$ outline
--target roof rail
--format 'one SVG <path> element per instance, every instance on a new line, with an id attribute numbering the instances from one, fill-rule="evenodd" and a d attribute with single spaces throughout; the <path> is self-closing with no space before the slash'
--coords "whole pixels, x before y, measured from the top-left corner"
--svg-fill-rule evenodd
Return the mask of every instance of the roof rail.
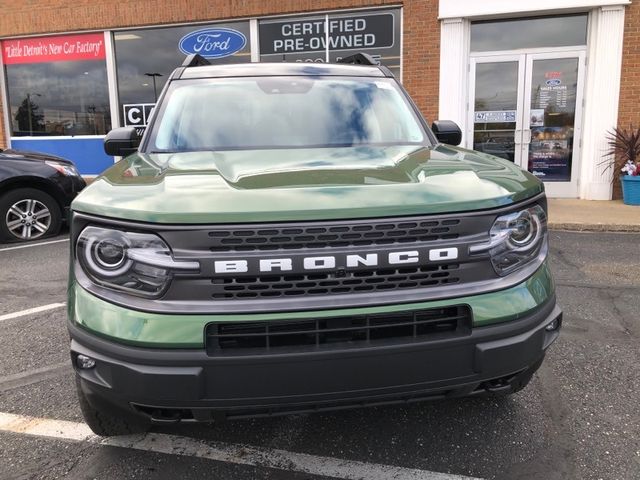
<path id="1" fill-rule="evenodd" d="M 207 59 L 198 54 L 189 54 L 182 63 L 182 67 L 189 67 L 209 65 L 211 64 Z"/>
<path id="2" fill-rule="evenodd" d="M 378 64 L 371 55 L 364 53 L 358 53 L 345 57 L 344 57 L 337 61 L 337 63 L 353 64 L 360 65 L 378 66 Z"/>

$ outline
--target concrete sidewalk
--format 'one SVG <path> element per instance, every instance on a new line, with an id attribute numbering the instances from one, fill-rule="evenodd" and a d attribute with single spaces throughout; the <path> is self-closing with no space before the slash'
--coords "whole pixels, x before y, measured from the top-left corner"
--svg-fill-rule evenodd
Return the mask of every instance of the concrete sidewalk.
<path id="1" fill-rule="evenodd" d="M 622 200 L 598 201 L 571 199 L 549 199 L 549 228 L 557 230 L 589 231 L 640 232 L 640 206 L 623 205 Z"/>

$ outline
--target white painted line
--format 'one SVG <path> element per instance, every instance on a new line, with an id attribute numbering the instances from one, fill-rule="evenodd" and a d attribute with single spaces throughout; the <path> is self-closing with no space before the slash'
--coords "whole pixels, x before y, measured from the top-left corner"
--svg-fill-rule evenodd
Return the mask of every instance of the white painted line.
<path id="1" fill-rule="evenodd" d="M 46 305 L 37 307 L 3 315 L 0 316 L 0 322 L 7 320 L 13 319 L 32 314 L 60 308 L 65 306 L 67 303 L 54 303 Z"/>
<path id="2" fill-rule="evenodd" d="M 106 446 L 113 446 L 143 451 L 200 458 L 222 462 L 282 470 L 313 475 L 326 476 L 347 480 L 385 480 L 389 479 L 400 480 L 475 480 L 469 477 L 387 465 L 361 462 L 273 449 L 194 439 L 188 437 L 155 433 L 106 438 L 95 436 L 86 425 L 79 423 L 30 417 L 0 412 L 0 431 L 73 441 L 84 441 Z"/>
<path id="3" fill-rule="evenodd" d="M 0 248 L 0 252 L 27 248 L 46 245 L 54 244 L 63 242 L 67 242 L 69 241 L 68 237 L 67 239 L 54 240 L 50 241 L 37 243 L 27 244 L 17 246 L 2 248 Z"/>
<path id="4" fill-rule="evenodd" d="M 57 420 L 53 420 L 24 416 L 13 414 L 0 412 L 0 431 L 54 438 L 78 441 L 99 441 L 100 437 L 95 436 L 87 425 L 80 423 Z"/>

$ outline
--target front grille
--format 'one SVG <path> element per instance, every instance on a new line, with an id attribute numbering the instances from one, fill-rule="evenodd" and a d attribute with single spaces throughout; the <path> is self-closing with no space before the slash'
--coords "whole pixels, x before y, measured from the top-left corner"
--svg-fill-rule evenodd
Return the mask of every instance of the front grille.
<path id="1" fill-rule="evenodd" d="M 312 248 L 316 249 L 359 246 L 392 245 L 432 241 L 457 239 L 460 235 L 460 219 L 455 219 L 434 220 L 392 221 L 372 221 L 368 223 L 354 222 L 337 222 L 325 225 L 304 224 L 263 228 L 252 228 L 240 227 L 232 229 L 218 229 L 208 232 L 211 241 L 210 252 L 226 252 L 287 250 Z"/>
<path id="2" fill-rule="evenodd" d="M 291 275 L 265 275 L 254 277 L 217 277 L 212 279 L 213 288 L 212 299 L 244 299 L 311 296 L 376 292 L 377 291 L 423 288 L 455 283 L 459 282 L 459 263 L 409 268 L 369 270 L 346 272 L 340 277 L 333 273 L 322 273 Z"/>
<path id="3" fill-rule="evenodd" d="M 185 228 L 168 227 L 157 232 L 171 248 L 176 259 L 188 261 L 197 260 L 201 266 L 199 274 L 176 274 L 162 301 L 185 305 L 198 303 L 203 310 L 207 302 L 215 312 L 278 311 L 296 311 L 322 308 L 333 303 L 341 307 L 416 302 L 464 291 L 465 285 L 474 286 L 498 279 L 487 255 L 469 255 L 469 246 L 486 241 L 496 213 L 487 212 L 476 215 L 456 214 L 364 219 L 243 224 L 223 224 Z M 333 258 L 333 266 L 325 268 L 307 268 L 304 260 L 318 257 Z M 391 262 L 392 254 L 418 252 L 419 260 L 415 263 Z M 430 258 L 430 251 L 456 249 L 457 257 L 449 259 Z M 278 266 L 272 269 L 261 269 L 261 261 L 277 261 L 288 262 L 288 267 Z M 235 270 L 218 269 L 216 262 L 243 265 Z M 376 258 L 371 264 L 353 258 L 361 258 Z"/>
<path id="4" fill-rule="evenodd" d="M 271 321 L 234 323 L 212 323 L 206 327 L 206 349 L 209 356 L 273 354 L 313 351 L 335 348 L 359 348 L 384 343 L 404 344 L 418 341 L 470 335 L 472 322 L 470 308 L 465 305 L 433 309 L 383 314 L 346 316 L 285 321 Z"/>

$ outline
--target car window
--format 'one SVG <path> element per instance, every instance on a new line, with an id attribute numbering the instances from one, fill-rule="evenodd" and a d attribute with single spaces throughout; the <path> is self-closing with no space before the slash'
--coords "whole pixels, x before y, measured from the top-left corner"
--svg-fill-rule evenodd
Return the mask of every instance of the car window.
<path id="1" fill-rule="evenodd" d="M 258 77 L 254 78 L 177 81 L 170 88 L 151 137 L 151 151 L 180 151 L 230 149 L 281 148 L 392 144 L 420 144 L 426 142 L 426 136 L 417 118 L 399 89 L 390 79 L 363 79 L 290 77 Z"/>

